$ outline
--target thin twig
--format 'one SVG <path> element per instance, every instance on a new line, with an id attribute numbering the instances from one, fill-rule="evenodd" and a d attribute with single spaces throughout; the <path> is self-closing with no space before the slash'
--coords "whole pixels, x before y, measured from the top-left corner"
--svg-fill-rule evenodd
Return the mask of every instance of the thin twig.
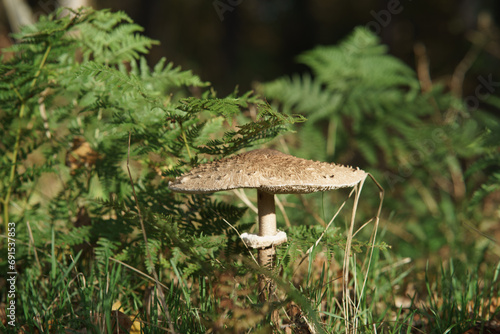
<path id="1" fill-rule="evenodd" d="M 354 232 L 353 237 L 354 238 L 357 234 L 359 232 L 365 228 L 363 227 L 365 227 L 369 224 L 375 219 L 373 218 L 371 218 L 367 221 Z"/>
<path id="2" fill-rule="evenodd" d="M 422 43 L 418 43 L 414 45 L 414 52 L 416 60 L 417 75 L 422 93 L 425 93 L 431 91 L 433 87 L 432 79 L 430 74 L 429 63 L 425 45 Z M 437 123 L 442 123 L 441 109 L 436 101 L 434 97 L 430 96 L 430 100 L 429 101 L 433 107 L 435 112 L 434 111 L 433 117 Z"/>
<path id="3" fill-rule="evenodd" d="M 246 244 L 243 240 L 243 243 L 249 252 L 250 255 L 255 263 L 258 265 L 258 261 L 255 258 L 251 250 Z M 238 230 L 224 218 L 223 219 L 224 223 L 225 222 L 237 233 L 241 240 L 242 240 L 241 236 Z"/>
<path id="4" fill-rule="evenodd" d="M 412 260 L 410 257 L 406 257 L 396 262 L 386 266 L 380 269 L 380 273 L 383 273 L 388 271 L 394 268 L 407 264 L 412 262 Z"/>
<path id="5" fill-rule="evenodd" d="M 414 46 L 414 52 L 416 60 L 417 76 L 419 80 L 422 92 L 429 92 L 432 88 L 432 81 L 430 75 L 429 67 L 429 63 L 426 51 L 426 46 L 422 43 L 416 43 Z"/>
<path id="6" fill-rule="evenodd" d="M 476 233 L 489 240 L 496 244 L 498 246 L 500 246 L 500 241 L 495 239 L 494 237 L 487 234 L 481 231 L 477 228 L 473 226 L 473 225 L 466 221 L 465 221 L 461 224 L 463 224 L 468 228 Z"/>
<path id="7" fill-rule="evenodd" d="M 463 89 L 463 84 L 465 76 L 467 72 L 471 67 L 478 57 L 485 45 L 485 40 L 478 43 L 474 43 L 464 57 L 456 67 L 451 79 L 450 84 L 450 89 L 451 93 L 458 97 L 462 97 Z"/>
<path id="8" fill-rule="evenodd" d="M 289 219 L 286 213 L 285 209 L 278 196 L 275 196 L 276 202 L 276 203 L 282 214 L 285 221 L 286 226 L 289 228 L 291 227 L 291 224 Z"/>
<path id="9" fill-rule="evenodd" d="M 258 213 L 258 209 L 255 206 L 249 199 L 246 195 L 244 191 L 241 189 L 234 189 L 233 191 L 239 199 L 243 201 L 250 209 L 256 213 Z"/>
<path id="10" fill-rule="evenodd" d="M 317 334 L 318 332 L 315 327 L 314 324 L 309 321 L 308 320 L 306 316 L 305 316 L 302 311 L 301 316 L 301 317 L 304 321 L 308 327 L 310 333 L 313 334 Z"/>
<path id="11" fill-rule="evenodd" d="M 169 290 L 169 287 L 160 282 L 156 282 L 155 278 L 141 271 L 136 268 L 132 267 L 132 266 L 117 259 L 110 257 L 109 259 L 120 264 L 125 267 L 133 271 L 158 284 L 166 290 Z"/>

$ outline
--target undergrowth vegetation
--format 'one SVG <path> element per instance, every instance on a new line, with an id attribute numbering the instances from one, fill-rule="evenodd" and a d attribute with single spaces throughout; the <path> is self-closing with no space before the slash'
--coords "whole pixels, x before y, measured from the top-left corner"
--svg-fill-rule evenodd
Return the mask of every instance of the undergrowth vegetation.
<path id="1" fill-rule="evenodd" d="M 498 233 L 498 210 L 500 121 L 491 113 L 468 109 L 464 102 L 437 85 L 423 92 L 414 70 L 392 57 L 374 34 L 359 27 L 339 45 L 318 47 L 298 57 L 312 72 L 260 84 L 255 91 L 218 97 L 215 86 L 165 60 L 150 66 L 143 57 L 156 42 L 140 34 L 142 29 L 123 13 L 83 9 L 69 16 L 53 13 L 14 36 L 16 42 L 0 60 L 0 185 L 3 239 L 0 268 L 3 278 L 10 270 L 7 254 L 9 222 L 15 224 L 16 308 L 14 327 L 8 314 L 0 313 L 3 332 L 73 332 L 199 333 L 339 333 L 349 328 L 359 333 L 461 333 L 475 326 L 483 327 L 497 314 L 500 246 L 489 236 Z M 263 272 L 251 259 L 237 232 L 255 229 L 255 193 L 239 191 L 207 195 L 179 195 L 168 190 L 168 181 L 199 164 L 264 145 L 301 157 L 353 165 L 372 173 L 386 190 L 378 237 L 373 246 L 366 228 L 353 239 L 349 280 L 354 296 L 342 296 L 344 250 L 353 202 L 349 200 L 330 228 L 324 228 L 349 196 L 349 190 L 307 195 L 283 195 L 278 198 L 278 226 L 289 234 L 289 244 L 278 249 L 277 269 L 270 274 L 276 284 L 275 298 L 267 303 L 258 301 L 257 274 Z M 379 203 L 378 188 L 366 181 L 356 216 L 358 226 L 374 217 Z M 12 298 L 8 297 L 9 282 L 0 280 L 2 310 L 6 310 Z M 348 317 L 342 307 L 344 300 L 356 300 L 355 311 Z M 499 109 L 500 100 L 492 96 L 486 102 Z M 373 248 L 370 268 L 365 255 Z M 307 252 L 324 233 L 320 243 Z"/>

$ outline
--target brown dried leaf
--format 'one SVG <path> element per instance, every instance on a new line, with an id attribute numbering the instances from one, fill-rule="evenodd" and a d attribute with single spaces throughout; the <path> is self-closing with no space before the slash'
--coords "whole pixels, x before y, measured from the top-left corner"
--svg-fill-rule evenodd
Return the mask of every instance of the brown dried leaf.
<path id="1" fill-rule="evenodd" d="M 66 154 L 66 163 L 70 168 L 73 171 L 83 166 L 91 166 L 95 164 L 97 160 L 101 158 L 100 154 L 91 148 L 90 144 L 82 137 L 74 137 L 72 145 L 72 150 Z"/>

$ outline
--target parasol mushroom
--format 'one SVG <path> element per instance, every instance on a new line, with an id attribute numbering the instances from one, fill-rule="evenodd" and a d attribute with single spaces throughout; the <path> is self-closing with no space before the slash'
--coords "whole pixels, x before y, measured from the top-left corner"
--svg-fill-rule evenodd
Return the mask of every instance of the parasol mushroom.
<path id="1" fill-rule="evenodd" d="M 275 246 L 288 241 L 285 232 L 277 231 L 274 194 L 302 194 L 354 186 L 366 177 L 366 173 L 362 170 L 330 163 L 320 162 L 299 158 L 271 149 L 259 149 L 200 165 L 189 172 L 177 178 L 168 185 L 170 189 L 177 192 L 197 194 L 242 188 L 257 188 L 259 229 L 259 235 L 244 233 L 241 236 L 244 242 L 250 247 L 259 249 L 258 261 L 261 266 L 271 269 L 275 255 Z M 268 282 L 264 279 L 260 279 L 261 296 Z"/>

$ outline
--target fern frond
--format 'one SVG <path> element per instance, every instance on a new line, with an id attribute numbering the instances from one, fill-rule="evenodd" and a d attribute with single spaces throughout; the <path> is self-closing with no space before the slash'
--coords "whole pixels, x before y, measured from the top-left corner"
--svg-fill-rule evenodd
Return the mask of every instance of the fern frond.
<path id="1" fill-rule="evenodd" d="M 180 100 L 181 104 L 178 108 L 190 114 L 195 114 L 200 113 L 204 111 L 208 111 L 213 114 L 218 116 L 222 116 L 225 118 L 230 119 L 241 112 L 241 108 L 248 107 L 248 103 L 245 99 L 231 98 L 227 98 L 219 99 L 221 98 L 207 99 L 199 99 L 192 97 L 190 98 Z"/>
<path id="2" fill-rule="evenodd" d="M 159 80 L 169 86 L 184 86 L 205 87 L 210 84 L 207 82 L 203 82 L 199 76 L 193 74 L 191 70 L 187 70 L 183 71 L 180 66 L 175 67 L 172 62 L 166 63 L 166 58 L 162 58 L 154 67 L 151 73 L 151 79 L 155 80 Z M 146 64 L 144 59 L 140 64 Z M 144 68 L 142 72 L 145 73 Z"/>
<path id="3" fill-rule="evenodd" d="M 136 92 L 146 99 L 153 101 L 153 98 L 148 94 L 147 90 L 141 80 L 140 80 L 134 75 L 128 75 L 106 65 L 93 61 L 89 61 L 80 67 L 77 77 L 82 77 L 93 78 L 97 81 L 106 82 L 106 84 L 122 87 L 128 91 Z"/>
<path id="4" fill-rule="evenodd" d="M 148 49 L 159 42 L 139 34 L 144 29 L 138 25 L 133 24 L 131 19 L 123 12 L 112 13 L 108 11 L 96 11 L 89 14 L 88 19 L 78 26 L 80 33 L 76 38 L 81 42 L 84 47 L 83 52 L 85 60 L 92 59 L 96 62 L 110 65 L 119 64 L 124 61 L 132 61 L 139 58 L 140 54 L 147 53 Z"/>
<path id="5" fill-rule="evenodd" d="M 428 97 L 421 94 L 418 80 L 414 71 L 398 59 L 387 54 L 387 48 L 380 44 L 379 38 L 364 28 L 358 28 L 337 46 L 320 46 L 304 53 L 297 58 L 300 62 L 310 67 L 314 76 L 305 75 L 279 79 L 261 86 L 263 93 L 282 105 L 283 109 L 307 115 L 309 121 L 315 123 L 318 132 L 326 131 L 325 124 L 336 124 L 337 133 L 331 134 L 327 140 L 334 141 L 320 147 L 330 147 L 329 153 L 335 152 L 341 154 L 340 150 L 332 150 L 331 146 L 343 147 L 347 151 L 358 150 L 368 163 L 377 163 L 380 154 L 384 155 L 389 162 L 396 163 L 392 151 L 401 141 L 406 142 L 407 130 L 419 126 L 422 117 L 436 112 Z M 355 145 L 350 145 L 346 141 L 353 136 L 360 139 Z M 311 153 L 312 148 L 303 150 Z"/>
<path id="6" fill-rule="evenodd" d="M 278 98 L 284 101 L 288 106 L 304 113 L 308 118 L 310 122 L 314 122 L 319 119 L 329 116 L 337 110 L 338 110 L 342 101 L 342 96 L 339 94 L 332 94 L 324 89 L 323 84 L 319 81 L 313 80 L 311 76 L 307 73 L 301 76 L 295 75 L 290 78 L 282 78 L 265 85 L 265 90 L 267 98 Z"/>

